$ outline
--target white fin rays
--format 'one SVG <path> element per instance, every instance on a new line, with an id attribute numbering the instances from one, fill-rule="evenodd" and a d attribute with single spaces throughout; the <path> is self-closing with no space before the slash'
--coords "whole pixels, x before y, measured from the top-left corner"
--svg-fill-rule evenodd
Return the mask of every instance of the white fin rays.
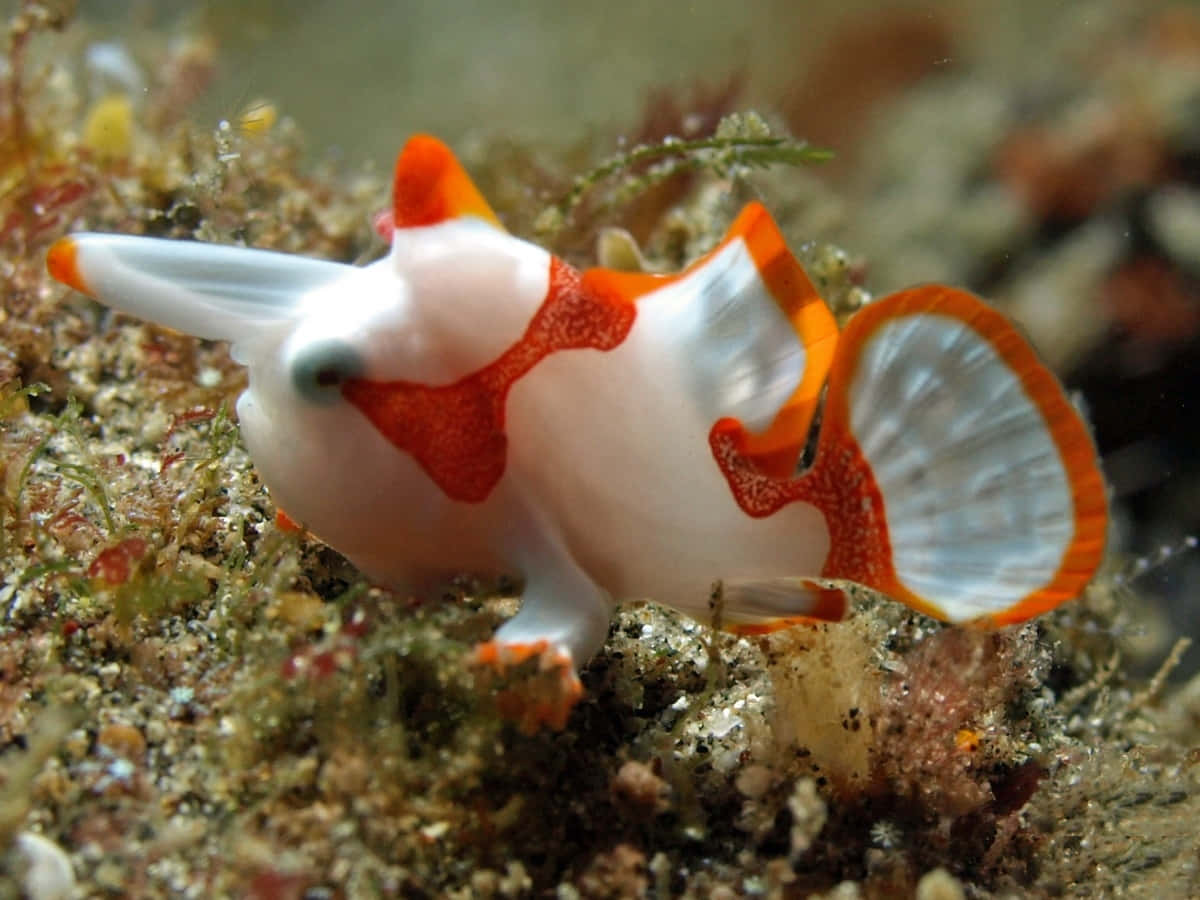
<path id="1" fill-rule="evenodd" d="M 797 339 L 786 318 L 766 288 L 744 243 L 735 240 L 723 247 L 709 263 L 678 283 L 680 336 L 686 345 L 695 398 L 705 406 L 704 417 L 713 420 L 726 416 L 737 418 L 751 431 L 765 430 L 802 380 L 807 360 L 805 348 Z"/>
<path id="2" fill-rule="evenodd" d="M 235 341 L 246 338 L 256 327 L 294 317 L 304 294 L 356 271 L 352 266 L 262 250 L 132 236 L 82 233 L 60 240 L 51 251 L 47 263 L 55 277 L 116 309 L 195 336 Z"/>
<path id="3" fill-rule="evenodd" d="M 950 620 L 1017 621 L 1047 609 L 1081 590 L 1098 563 L 1103 550 L 1105 522 L 1104 495 L 1089 435 L 1056 382 L 1009 323 L 969 294 L 930 286 L 879 300 L 862 320 L 852 322 L 842 341 L 853 346 L 854 362 L 845 392 L 851 433 L 869 465 L 883 502 L 894 577 L 901 596 Z"/>
<path id="4" fill-rule="evenodd" d="M 729 228 L 724 241 L 678 276 L 660 276 L 595 269 L 584 274 L 593 286 L 639 302 L 639 334 L 653 334 L 652 346 L 677 348 L 676 365 L 679 386 L 701 421 L 711 427 L 724 422 L 737 428 L 738 453 L 768 476 L 791 477 L 804 447 L 838 341 L 836 322 L 799 263 L 793 258 L 777 226 L 761 204 L 749 203 Z"/>

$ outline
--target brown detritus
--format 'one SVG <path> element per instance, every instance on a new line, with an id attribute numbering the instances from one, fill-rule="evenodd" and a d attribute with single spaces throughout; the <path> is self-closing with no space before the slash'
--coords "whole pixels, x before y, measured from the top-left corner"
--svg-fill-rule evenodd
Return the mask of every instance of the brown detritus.
<path id="1" fill-rule="evenodd" d="M 117 544 L 101 551 L 87 568 L 86 572 L 89 577 L 98 579 L 112 588 L 128 581 L 135 567 L 146 556 L 148 545 L 144 538 L 132 537 L 123 540 Z"/>
<path id="2" fill-rule="evenodd" d="M 0 769 L 0 783 L 4 788 L 0 801 L 0 847 L 7 847 L 26 819 L 35 800 L 38 773 L 57 751 L 78 718 L 78 711 L 57 707 L 43 708 L 27 721 L 13 723 L 9 710 L 0 708 L 0 734 L 7 734 L 6 747 L 13 747 L 17 733 L 23 737 L 15 753 L 10 753 Z M 15 683 L 9 673 L 4 683 Z M 15 723 L 21 729 L 18 733 L 12 729 Z"/>
<path id="3" fill-rule="evenodd" d="M 1151 18 L 1146 28 L 1144 39 L 1147 46 L 1154 52 L 1165 55 L 1177 57 L 1181 60 L 1194 64 L 1200 51 L 1200 16 L 1196 15 L 1195 9 L 1185 4 L 1176 4 L 1156 12 Z"/>
<path id="4" fill-rule="evenodd" d="M 75 0 L 60 0 L 56 2 L 38 2 L 34 0 L 22 0 L 18 12 L 7 22 L 7 57 L 8 63 L 3 93 L 5 104 L 1 120 L 5 139 L 0 142 L 0 154 L 7 164 L 10 153 L 23 166 L 37 165 L 36 152 L 39 148 L 34 143 L 29 115 L 25 66 L 30 42 L 41 32 L 62 30 L 74 15 Z"/>
<path id="5" fill-rule="evenodd" d="M 1018 701 L 1021 694 L 1035 689 L 1048 668 L 1049 658 L 1037 652 L 1031 627 L 1009 631 L 987 632 L 958 628 L 944 629 L 925 639 L 903 659 L 903 669 L 885 678 L 876 729 L 879 739 L 872 758 L 873 777 L 882 780 L 900 803 L 947 826 L 969 814 L 997 806 L 989 774 L 994 766 L 1009 759 L 1009 747 L 1020 735 L 1009 733 L 1005 721 L 1010 706 Z M 956 741 L 959 731 L 970 728 L 982 728 L 984 737 L 980 753 L 964 753 Z"/>
<path id="6" fill-rule="evenodd" d="M 132 762 L 140 761 L 146 751 L 146 741 L 143 735 L 136 727 L 123 723 L 110 723 L 102 728 L 96 737 L 97 745 L 114 756 L 121 757 Z"/>
<path id="7" fill-rule="evenodd" d="M 791 708 L 797 721 L 780 720 L 776 728 L 788 770 L 801 776 L 794 790 L 809 781 L 829 806 L 793 843 L 793 863 L 801 883 L 814 890 L 827 883 L 820 877 L 861 878 L 874 896 L 913 891 L 920 872 L 939 865 L 976 879 L 1027 879 L 1036 841 L 1021 825 L 1020 814 L 1047 776 L 1044 762 L 1029 756 L 1046 723 L 1034 709 L 1038 688 L 1051 664 L 1032 627 L 994 632 L 957 628 L 914 629 L 901 617 L 892 621 L 890 642 L 881 639 L 885 623 L 862 614 L 840 625 L 772 638 L 767 660 L 776 690 L 777 716 Z M 772 780 L 747 773 L 738 785 L 752 795 Z"/>
<path id="8" fill-rule="evenodd" d="M 305 874 L 281 871 L 273 868 L 266 868 L 254 874 L 249 880 L 247 886 L 247 897 L 251 900 L 302 900 L 312 883 L 311 877 Z"/>
<path id="9" fill-rule="evenodd" d="M 615 900 L 645 896 L 649 885 L 649 876 L 646 857 L 643 851 L 633 845 L 622 843 L 605 852 L 596 854 L 588 863 L 587 867 L 580 875 L 576 885 L 579 897 L 583 900 Z"/>
<path id="10" fill-rule="evenodd" d="M 1068 130 L 1051 126 L 1034 126 L 1011 135 L 999 149 L 996 164 L 999 177 L 1017 192 L 1038 219 L 1065 222 L 1075 222 L 1086 218 L 1139 188 L 1144 188 L 1160 178 L 1167 169 L 1166 149 L 1157 130 L 1136 110 L 1111 109 L 1099 111 L 1092 121 Z"/>
<path id="11" fill-rule="evenodd" d="M 1031 883 L 1033 889 L 1051 895 L 1110 895 L 1133 883 L 1162 897 L 1191 896 L 1199 885 L 1195 869 L 1195 843 L 1191 831 L 1178 825 L 1192 821 L 1200 808 L 1200 792 L 1180 750 L 1134 740 L 1130 746 L 1098 741 L 1074 746 L 1058 758 L 1056 772 L 1034 796 L 1024 815 L 1039 837 L 1039 858 L 1045 862 Z"/>
<path id="12" fill-rule="evenodd" d="M 1158 256 L 1143 255 L 1132 258 L 1121 265 L 1107 278 L 1101 299 L 1112 321 L 1129 336 L 1133 345 L 1125 352 L 1128 357 L 1155 355 L 1192 340 L 1200 329 L 1200 284 L 1194 279 L 1187 279 L 1177 267 Z M 1145 368 L 1153 362 L 1144 359 L 1136 363 L 1130 358 L 1125 364 L 1132 369 Z"/>
<path id="13" fill-rule="evenodd" d="M 632 818 L 651 818 L 668 810 L 671 805 L 671 788 L 656 770 L 655 766 L 631 760 L 624 763 L 613 778 L 611 788 L 616 803 Z"/>

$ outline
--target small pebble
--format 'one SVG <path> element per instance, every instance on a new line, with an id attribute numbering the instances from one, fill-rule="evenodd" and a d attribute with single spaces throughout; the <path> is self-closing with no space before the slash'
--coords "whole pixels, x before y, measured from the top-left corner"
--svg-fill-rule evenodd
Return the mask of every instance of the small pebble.
<path id="1" fill-rule="evenodd" d="M 22 882 L 23 891 L 30 900 L 67 900 L 74 895 L 76 884 L 70 857 L 57 844 L 42 836 L 31 832 L 20 832 L 16 838 L 16 847 L 27 866 Z"/>
<path id="2" fill-rule="evenodd" d="M 944 868 L 937 868 L 925 874 L 918 882 L 915 895 L 916 900 L 964 900 L 965 895 L 961 883 Z"/>
<path id="3" fill-rule="evenodd" d="M 121 723 L 110 723 L 101 729 L 97 738 L 97 743 L 108 750 L 115 756 L 131 761 L 139 761 L 146 752 L 146 741 L 142 734 L 136 727 Z"/>

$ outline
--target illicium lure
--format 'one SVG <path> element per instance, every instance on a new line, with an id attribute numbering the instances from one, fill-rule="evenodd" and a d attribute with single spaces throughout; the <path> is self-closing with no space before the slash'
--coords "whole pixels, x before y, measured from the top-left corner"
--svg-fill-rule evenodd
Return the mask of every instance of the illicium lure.
<path id="1" fill-rule="evenodd" d="M 257 468 L 279 506 L 377 580 L 419 593 L 458 573 L 520 575 L 525 583 L 522 608 L 477 652 L 480 662 L 501 664 L 538 654 L 561 674 L 561 693 L 535 716 L 559 725 L 580 691 L 574 668 L 600 648 L 615 600 L 650 598 L 705 618 L 712 584 L 723 584 L 725 627 L 744 633 L 765 632 L 811 618 L 839 620 L 847 607 L 837 581 L 862 583 L 940 619 L 996 625 L 1019 622 L 1077 595 L 1095 572 L 1105 547 L 1106 497 L 1092 440 L 1058 382 L 1004 317 L 963 291 L 937 285 L 909 289 L 870 303 L 841 332 L 764 208 L 747 205 L 718 247 L 676 276 L 575 269 L 542 249 L 508 235 L 450 151 L 433 137 L 409 140 L 396 161 L 390 255 L 362 268 L 251 249 L 117 235 L 79 234 L 58 241 L 48 255 L 55 278 L 118 309 L 203 338 L 227 340 L 250 380 L 237 405 L 241 429 Z M 796 471 L 823 396 L 820 432 L 812 466 Z"/>

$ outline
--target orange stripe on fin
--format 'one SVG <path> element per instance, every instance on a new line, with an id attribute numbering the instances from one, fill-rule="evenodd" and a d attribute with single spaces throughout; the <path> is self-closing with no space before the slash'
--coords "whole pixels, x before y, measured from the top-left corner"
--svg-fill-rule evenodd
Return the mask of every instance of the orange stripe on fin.
<path id="1" fill-rule="evenodd" d="M 409 139 L 397 158 L 394 176 L 392 226 L 397 229 L 434 225 L 457 217 L 474 216 L 502 229 L 500 221 L 452 152 L 443 142 L 429 135 L 416 135 Z"/>
<path id="2" fill-rule="evenodd" d="M 793 473 L 805 443 L 836 351 L 838 333 L 836 321 L 801 266 L 792 255 L 772 218 L 760 203 L 747 204 L 730 229 L 726 241 L 739 237 L 744 241 L 769 291 L 791 323 L 807 354 L 803 379 L 766 431 L 759 434 L 747 434 L 741 449 L 765 474 L 785 478 Z"/>
<path id="3" fill-rule="evenodd" d="M 633 302 L 703 268 L 733 241 L 742 240 L 765 288 L 790 323 L 805 352 L 805 369 L 800 383 L 780 408 L 769 426 L 756 434 L 743 429 L 738 450 L 766 474 L 780 478 L 792 475 L 806 441 L 837 346 L 837 323 L 799 263 L 794 259 L 773 219 L 760 203 L 750 203 L 742 210 L 719 245 L 678 274 L 668 275 L 620 272 L 604 269 L 588 269 L 584 274 L 584 283 L 604 292 L 617 295 Z"/>

